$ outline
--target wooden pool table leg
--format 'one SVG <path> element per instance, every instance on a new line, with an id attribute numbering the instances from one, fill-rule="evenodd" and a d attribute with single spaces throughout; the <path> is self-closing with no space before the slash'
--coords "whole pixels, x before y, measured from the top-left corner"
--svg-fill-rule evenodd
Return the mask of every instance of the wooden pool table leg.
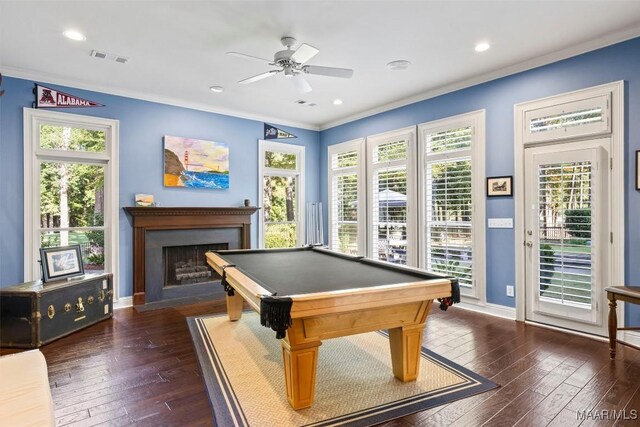
<path id="1" fill-rule="evenodd" d="M 242 315 L 244 299 L 236 292 L 235 295 L 231 296 L 227 295 L 226 298 L 227 309 L 229 320 L 236 321 L 240 319 Z"/>
<path id="2" fill-rule="evenodd" d="M 281 341 L 283 360 L 284 364 L 287 399 L 294 410 L 310 407 L 314 401 L 318 353 L 321 342 L 317 341 L 294 345 L 290 343 L 289 336 Z"/>
<path id="3" fill-rule="evenodd" d="M 422 337 L 425 324 L 421 323 L 422 324 L 412 325 L 389 329 L 389 338 L 393 371 L 395 377 L 405 382 L 417 379 L 419 372 L 422 344 Z"/>

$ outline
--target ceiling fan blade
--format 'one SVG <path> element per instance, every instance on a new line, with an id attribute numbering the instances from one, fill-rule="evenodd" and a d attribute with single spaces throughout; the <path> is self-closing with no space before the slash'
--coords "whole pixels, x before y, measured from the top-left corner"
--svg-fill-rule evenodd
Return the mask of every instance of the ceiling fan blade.
<path id="1" fill-rule="evenodd" d="M 267 72 L 256 75 L 242 80 L 237 83 L 243 84 L 246 84 L 258 81 L 276 74 L 282 70 L 272 70 Z"/>
<path id="2" fill-rule="evenodd" d="M 256 61 L 265 62 L 271 64 L 272 62 L 273 61 L 262 58 L 237 52 L 232 51 L 225 53 L 228 55 L 237 57 L 245 59 L 255 60 Z"/>
<path id="3" fill-rule="evenodd" d="M 299 64 L 303 64 L 319 53 L 319 50 L 316 48 L 307 44 L 303 43 L 298 48 L 292 55 L 291 58 L 294 61 Z"/>
<path id="4" fill-rule="evenodd" d="M 301 74 L 297 74 L 291 78 L 292 83 L 293 81 L 294 86 L 298 92 L 303 93 L 307 93 L 313 90 L 312 89 L 312 88 L 309 84 L 304 78 Z"/>
<path id="5" fill-rule="evenodd" d="M 320 66 L 307 65 L 302 67 L 302 71 L 308 74 L 334 77 L 347 78 L 351 78 L 353 74 L 353 70 L 351 69 L 340 68 Z"/>

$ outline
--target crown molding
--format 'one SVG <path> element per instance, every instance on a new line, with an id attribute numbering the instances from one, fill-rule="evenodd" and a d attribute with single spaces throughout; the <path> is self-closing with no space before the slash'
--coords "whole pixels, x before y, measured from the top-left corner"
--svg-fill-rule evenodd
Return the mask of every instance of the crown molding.
<path id="1" fill-rule="evenodd" d="M 615 44 L 623 42 L 640 36 L 640 25 L 635 25 L 613 33 L 564 49 L 556 51 L 525 61 L 464 80 L 459 81 L 400 100 L 389 103 L 337 120 L 320 125 L 320 131 L 322 131 L 364 118 L 446 94 L 508 76 L 543 66 Z"/>
<path id="2" fill-rule="evenodd" d="M 181 99 L 166 97 L 149 93 L 119 89 L 83 81 L 75 81 L 62 76 L 1 65 L 2 71 L 5 76 L 55 84 L 80 89 L 87 90 L 152 102 L 203 111 L 250 120 L 265 122 L 315 131 L 322 131 L 377 114 L 477 85 L 553 63 L 631 39 L 640 36 L 640 25 L 635 25 L 571 47 L 546 54 L 538 57 L 467 79 L 458 81 L 438 88 L 420 93 L 410 97 L 395 101 L 336 120 L 318 125 L 304 122 L 297 122 L 276 117 L 250 114 L 232 109 L 216 108 L 206 104 L 189 102 Z"/>
<path id="3" fill-rule="evenodd" d="M 0 64 L 0 68 L 4 76 L 64 86 L 73 88 L 98 92 L 110 95 L 120 96 L 162 104 L 186 108 L 239 118 L 261 122 L 266 122 L 276 125 L 293 127 L 316 131 L 320 130 L 319 126 L 307 123 L 285 120 L 276 117 L 253 114 L 230 109 L 216 108 L 206 104 L 190 102 L 181 99 L 159 96 L 161 95 L 115 88 L 79 80 L 73 80 L 63 76 L 13 67 Z"/>

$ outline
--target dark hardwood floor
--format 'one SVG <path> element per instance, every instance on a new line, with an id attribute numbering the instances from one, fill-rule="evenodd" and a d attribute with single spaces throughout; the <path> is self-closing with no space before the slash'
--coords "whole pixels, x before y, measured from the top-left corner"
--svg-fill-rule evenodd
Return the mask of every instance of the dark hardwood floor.
<path id="1" fill-rule="evenodd" d="M 424 344 L 436 352 L 500 384 L 502 388 L 386 423 L 385 427 L 434 426 L 582 426 L 600 425 L 639 426 L 640 420 L 580 420 L 577 415 L 583 411 L 625 410 L 628 418 L 635 411 L 640 412 L 640 350 L 619 345 L 617 361 L 610 361 L 606 343 L 454 308 L 447 312 L 434 309 L 429 317 Z M 40 348 L 47 360 L 58 426 L 128 425 L 163 426 L 214 425 L 211 412 L 185 320 L 189 316 L 225 312 L 225 306 L 220 302 L 193 305 L 138 313 L 132 308 L 116 310 L 115 317 Z M 2 354 L 14 352 L 3 348 Z"/>

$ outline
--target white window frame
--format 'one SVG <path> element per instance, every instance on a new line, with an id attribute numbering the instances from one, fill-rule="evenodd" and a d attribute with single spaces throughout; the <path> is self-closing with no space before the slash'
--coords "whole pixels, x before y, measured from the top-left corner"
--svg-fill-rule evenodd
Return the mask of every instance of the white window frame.
<path id="1" fill-rule="evenodd" d="M 514 105 L 515 146 L 514 153 L 515 176 L 524 176 L 524 151 L 527 140 L 528 128 L 527 112 L 569 103 L 596 98 L 608 100 L 608 130 L 611 140 L 611 157 L 609 161 L 611 170 L 609 191 L 611 196 L 610 217 L 611 224 L 610 279 L 609 284 L 624 284 L 625 238 L 624 215 L 620 215 L 625 209 L 625 178 L 624 109 L 624 81 L 615 82 Z M 516 320 L 525 321 L 525 245 L 526 240 L 525 231 L 524 195 L 525 187 L 524 178 L 514 182 L 515 222 L 516 288 Z M 583 138 L 592 139 L 603 135 L 603 129 L 585 129 L 586 134 L 581 131 L 572 135 L 571 139 L 579 140 Z M 618 327 L 624 326 L 624 304 L 618 304 Z M 632 332 L 624 331 L 619 336 L 624 340 L 630 340 L 635 336 Z"/>
<path id="2" fill-rule="evenodd" d="M 105 271 L 113 274 L 115 301 L 119 299 L 119 186 L 118 148 L 119 144 L 119 120 L 109 119 L 29 108 L 24 108 L 23 113 L 24 147 L 24 281 L 38 280 L 41 275 L 40 267 L 37 261 L 39 258 L 40 236 L 38 232 L 40 221 L 39 215 L 40 211 L 40 173 L 39 162 L 44 161 L 56 161 L 90 163 L 104 166 L 104 177 L 105 217 L 104 225 L 105 241 Z M 106 136 L 105 152 L 93 152 L 45 149 L 40 147 L 40 128 L 42 124 L 47 124 L 104 131 Z"/>
<path id="3" fill-rule="evenodd" d="M 592 96 L 585 96 L 578 94 L 572 94 L 557 100 L 541 104 L 535 108 L 527 109 L 524 113 L 525 126 L 522 144 L 527 145 L 543 142 L 553 142 L 568 139 L 574 139 L 584 136 L 595 137 L 611 133 L 611 93 L 605 93 Z M 602 111 L 602 121 L 585 124 L 559 128 L 547 131 L 536 132 L 532 133 L 530 126 L 531 121 L 540 118 L 554 116 L 559 116 L 567 112 L 575 112 L 599 107 Z"/>
<path id="4" fill-rule="evenodd" d="M 367 205 L 365 198 L 366 179 L 365 154 L 365 138 L 361 138 L 329 146 L 328 149 L 327 174 L 328 178 L 328 199 L 329 247 L 333 249 L 334 245 L 333 236 L 334 224 L 333 183 L 334 178 L 343 175 L 355 173 L 358 181 L 357 188 L 357 196 L 358 200 L 357 213 L 357 233 L 358 255 L 364 256 L 366 249 L 366 231 L 365 222 Z M 357 153 L 358 160 L 356 166 L 334 169 L 332 167 L 332 159 L 334 155 L 354 151 Z"/>
<path id="5" fill-rule="evenodd" d="M 297 245 L 301 247 L 304 243 L 305 231 L 305 185 L 305 146 L 272 141 L 259 140 L 258 172 L 259 186 L 258 205 L 260 209 L 259 231 L 258 242 L 260 248 L 265 248 L 265 243 L 264 234 L 266 229 L 265 224 L 263 206 L 264 184 L 264 176 L 285 176 L 298 177 L 298 186 L 296 193 L 296 211 L 297 224 L 296 229 Z M 296 169 L 282 169 L 265 167 L 265 151 L 296 154 Z"/>
<path id="6" fill-rule="evenodd" d="M 471 299 L 481 303 L 486 303 L 486 232 L 485 181 L 485 109 L 467 113 L 425 123 L 418 125 L 418 136 L 419 180 L 418 184 L 419 228 L 420 268 L 426 268 L 425 262 L 426 234 L 427 229 L 426 218 L 425 181 L 427 170 L 426 135 L 455 128 L 472 127 L 472 139 L 471 148 L 454 152 L 431 155 L 430 158 L 454 159 L 460 157 L 471 157 L 472 169 L 472 237 L 473 258 L 472 269 L 473 285 L 471 289 L 461 287 L 461 292 L 463 299 Z"/>
<path id="7" fill-rule="evenodd" d="M 407 182 L 407 252 L 406 265 L 416 267 L 418 262 L 417 216 L 416 177 L 416 125 L 366 137 L 366 164 L 367 178 L 366 183 L 367 191 L 366 238 L 367 256 L 378 260 L 377 247 L 373 248 L 371 236 L 373 221 L 372 208 L 371 204 L 374 199 L 374 187 L 372 183 L 374 174 L 377 170 L 397 166 L 406 166 Z M 373 155 L 375 148 L 379 145 L 399 139 L 407 139 L 407 155 L 405 160 L 394 160 L 383 163 L 373 164 Z"/>

